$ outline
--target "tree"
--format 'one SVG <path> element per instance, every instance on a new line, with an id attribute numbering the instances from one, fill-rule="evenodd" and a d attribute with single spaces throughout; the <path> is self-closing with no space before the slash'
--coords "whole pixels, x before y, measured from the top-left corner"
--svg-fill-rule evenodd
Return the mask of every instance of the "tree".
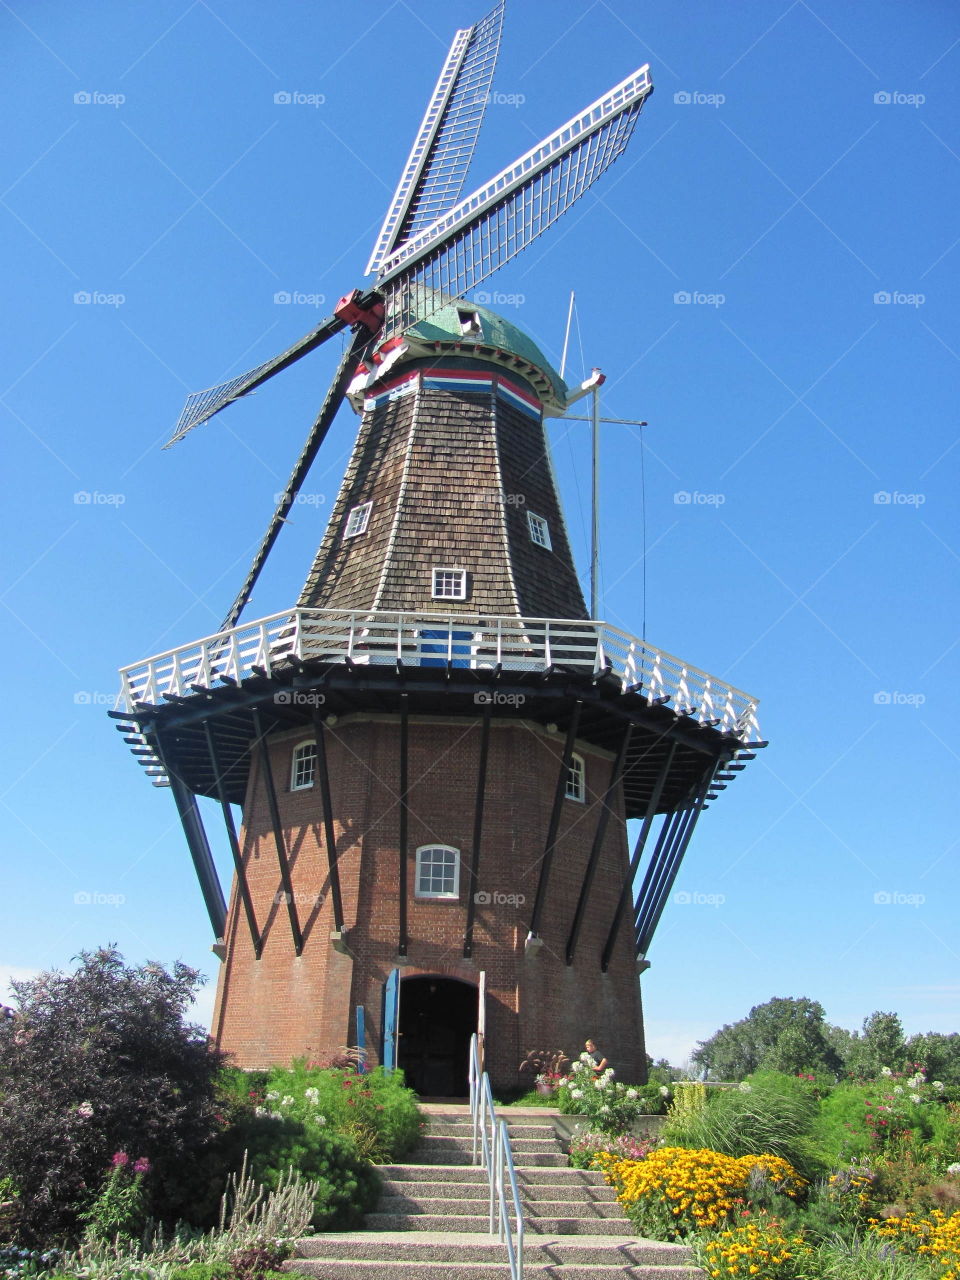
<path id="1" fill-rule="evenodd" d="M 908 1057 L 906 1043 L 900 1018 L 896 1013 L 876 1011 L 864 1020 L 862 1035 L 853 1037 L 846 1063 L 848 1071 L 859 1079 L 876 1079 L 884 1067 L 899 1072 L 905 1069 Z"/>
<path id="2" fill-rule="evenodd" d="M 819 1002 L 803 998 L 775 998 L 751 1009 L 748 1016 L 734 1024 L 727 1024 L 710 1039 L 699 1044 L 693 1055 L 693 1061 L 708 1068 L 715 1079 L 739 1080 L 759 1069 L 773 1069 L 793 1074 L 803 1071 L 837 1074 L 842 1068 L 841 1058 L 829 1040 L 823 1007 Z"/>
<path id="3" fill-rule="evenodd" d="M 948 1086 L 960 1086 L 960 1033 L 948 1034 L 930 1032 L 911 1036 L 906 1044 L 906 1057 L 908 1064 L 918 1063 L 923 1066 L 928 1080 L 938 1080 Z"/>
<path id="4" fill-rule="evenodd" d="M 182 1021 L 201 975 L 177 961 L 170 973 L 157 963 L 128 968 L 113 946 L 80 955 L 75 973 L 44 973 L 34 980 L 12 984 L 18 1006 L 14 1016 L 0 1021 L 0 1173 L 11 1178 L 16 1194 L 18 1233 L 27 1244 L 69 1237 L 76 1229 L 79 1216 L 96 1195 L 117 1151 L 149 1159 L 156 1207 L 160 1212 L 174 1204 L 182 1173 L 217 1130 L 214 1079 L 221 1063 L 201 1028 Z"/>

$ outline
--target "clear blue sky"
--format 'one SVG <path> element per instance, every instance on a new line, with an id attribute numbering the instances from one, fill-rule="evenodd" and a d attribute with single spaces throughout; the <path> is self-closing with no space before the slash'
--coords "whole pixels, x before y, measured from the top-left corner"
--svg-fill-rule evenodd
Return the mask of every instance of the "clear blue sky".
<path id="1" fill-rule="evenodd" d="M 513 298 L 501 308 L 558 360 L 568 295 L 577 290 L 583 361 L 607 371 L 606 412 L 646 420 L 646 603 L 636 428 L 607 426 L 603 446 L 604 616 L 668 650 L 757 694 L 769 747 L 703 818 L 668 907 L 643 982 L 652 1052 L 683 1059 L 696 1041 L 776 994 L 820 998 L 831 1021 L 855 1028 L 875 1008 L 898 1010 L 908 1030 L 958 1030 L 957 690 L 958 235 L 960 12 L 944 0 L 911 3 L 743 0 L 735 5 L 511 0 L 493 103 L 471 177 L 477 184 L 646 60 L 656 84 L 627 154 L 557 227 L 485 287 Z M 166 453 L 158 451 L 186 393 L 271 357 L 362 280 L 366 256 L 453 30 L 482 16 L 485 0 L 366 5 L 158 0 L 152 5 L 11 2 L 0 9 L 3 308 L 2 317 L 4 706 L 0 966 L 6 974 L 66 965 L 80 949 L 115 940 L 129 959 L 184 960 L 214 975 L 208 926 L 169 794 L 149 787 L 104 712 L 120 665 L 214 630 L 235 592 L 331 373 L 335 343 Z M 247 615 L 256 618 L 294 602 L 354 438 L 355 418 L 343 411 Z M 553 425 L 552 440 L 579 564 L 586 570 L 589 445 L 582 424 Z M 279 292 L 326 296 L 327 306 L 273 302 Z M 317 96 L 318 105 L 274 104 L 280 92 Z"/>

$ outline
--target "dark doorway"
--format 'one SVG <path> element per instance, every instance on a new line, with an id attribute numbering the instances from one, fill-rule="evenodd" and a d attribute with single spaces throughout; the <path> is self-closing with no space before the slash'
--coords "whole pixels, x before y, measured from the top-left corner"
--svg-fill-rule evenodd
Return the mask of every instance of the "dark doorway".
<path id="1" fill-rule="evenodd" d="M 477 1028 L 478 987 L 456 979 L 418 976 L 401 979 L 400 983 L 398 1065 L 404 1071 L 407 1084 L 423 1097 L 466 1097 L 469 1092 L 468 1070 L 470 1038 Z"/>

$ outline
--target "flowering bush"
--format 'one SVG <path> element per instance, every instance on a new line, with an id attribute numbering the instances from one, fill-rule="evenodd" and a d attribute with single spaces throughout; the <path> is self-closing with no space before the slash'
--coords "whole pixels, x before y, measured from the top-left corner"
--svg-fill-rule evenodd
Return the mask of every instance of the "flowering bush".
<path id="1" fill-rule="evenodd" d="M 939 1272 L 940 1280 L 960 1280 L 960 1211 L 948 1215 L 939 1210 L 932 1210 L 929 1215 L 923 1217 L 908 1215 L 880 1220 L 871 1220 L 870 1227 L 880 1236 L 930 1259 L 945 1270 Z"/>
<path id="2" fill-rule="evenodd" d="M 563 1079 L 557 1091 L 557 1103 L 562 1113 L 588 1116 L 595 1128 L 608 1133 L 622 1132 L 642 1116 L 648 1114 L 646 1092 L 640 1086 L 631 1086 L 615 1081 L 613 1069 L 609 1068 L 595 1076 L 589 1056 L 585 1053 L 572 1065 L 570 1074 Z"/>
<path id="3" fill-rule="evenodd" d="M 807 1185 L 787 1161 L 772 1155 L 727 1156 L 711 1150 L 670 1147 L 656 1149 L 641 1161 L 604 1162 L 605 1179 L 618 1189 L 618 1197 L 639 1233 L 672 1240 L 698 1230 L 715 1230 L 726 1226 L 734 1213 L 748 1209 L 751 1193 L 765 1191 L 794 1200 L 803 1193 Z"/>
<path id="4" fill-rule="evenodd" d="M 813 1251 L 800 1235 L 788 1236 L 776 1221 L 752 1221 L 722 1232 L 706 1244 L 704 1251 L 708 1272 L 711 1277 L 738 1280 L 745 1277 L 754 1280 L 806 1280 Z"/>
<path id="5" fill-rule="evenodd" d="M 91 1240 L 110 1241 L 119 1235 L 130 1238 L 141 1233 L 147 1213 L 147 1191 L 143 1180 L 150 1171 L 150 1161 L 142 1156 L 132 1163 L 126 1152 L 120 1151 L 114 1154 L 100 1194 L 90 1207 L 80 1217 L 87 1224 L 86 1237 Z"/>
<path id="6" fill-rule="evenodd" d="M 656 1140 L 647 1136 L 637 1138 L 628 1134 L 615 1136 L 602 1132 L 577 1130 L 572 1138 L 569 1149 L 570 1165 L 579 1168 L 603 1168 L 608 1159 L 614 1163 L 626 1160 L 637 1161 L 645 1158 L 656 1147 Z M 599 1160 L 600 1155 L 604 1157 L 603 1161 Z"/>

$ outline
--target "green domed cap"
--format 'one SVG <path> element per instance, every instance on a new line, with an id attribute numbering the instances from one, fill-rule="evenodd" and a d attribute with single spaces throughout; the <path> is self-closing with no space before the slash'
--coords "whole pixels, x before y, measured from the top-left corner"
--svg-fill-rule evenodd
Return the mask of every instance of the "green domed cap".
<path id="1" fill-rule="evenodd" d="M 493 348 L 516 356 L 523 362 L 533 366 L 545 376 L 559 405 L 565 405 L 567 390 L 565 382 L 530 337 L 514 324 L 490 309 L 471 300 L 455 300 L 445 302 L 405 330 L 406 335 L 426 342 L 455 343 L 462 347 Z M 479 331 L 464 328 L 463 316 L 478 317 L 480 324 Z"/>

